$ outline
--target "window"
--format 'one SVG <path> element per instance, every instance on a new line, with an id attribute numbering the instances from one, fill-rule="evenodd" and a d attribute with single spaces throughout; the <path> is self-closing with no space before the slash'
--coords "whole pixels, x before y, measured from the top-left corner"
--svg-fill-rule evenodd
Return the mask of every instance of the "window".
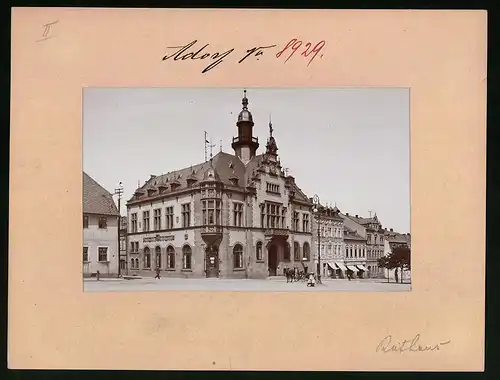
<path id="1" fill-rule="evenodd" d="M 88 228 L 89 217 L 86 215 L 84 215 L 83 218 L 83 228 Z"/>
<path id="2" fill-rule="evenodd" d="M 303 260 L 309 261 L 310 259 L 310 246 L 308 242 L 305 242 L 303 246 Z"/>
<path id="3" fill-rule="evenodd" d="M 356 246 L 354 249 L 354 257 L 357 257 L 358 255 L 358 249 Z"/>
<path id="4" fill-rule="evenodd" d="M 160 230 L 161 228 L 161 209 L 155 209 L 154 212 L 154 229 L 156 230 Z"/>
<path id="5" fill-rule="evenodd" d="M 294 242 L 294 260 L 296 261 L 300 261 L 300 246 L 298 242 Z"/>
<path id="6" fill-rule="evenodd" d="M 99 262 L 108 262 L 108 248 L 106 247 L 99 247 L 98 250 L 98 258 Z"/>
<path id="7" fill-rule="evenodd" d="M 100 216 L 98 225 L 99 229 L 107 229 L 107 218 L 105 217 L 101 217 Z"/>
<path id="8" fill-rule="evenodd" d="M 217 200 L 202 201 L 203 225 L 221 225 L 221 201 Z"/>
<path id="9" fill-rule="evenodd" d="M 288 242 L 285 244 L 284 251 L 284 255 L 283 257 L 284 261 L 290 261 L 290 244 Z"/>
<path id="10" fill-rule="evenodd" d="M 281 210 L 281 226 L 282 228 L 286 228 L 286 218 L 287 208 L 285 207 L 284 206 Z"/>
<path id="11" fill-rule="evenodd" d="M 131 242 L 130 245 L 131 249 L 130 251 L 131 253 L 135 253 L 136 251 L 135 246 L 136 248 L 136 242 Z"/>
<path id="12" fill-rule="evenodd" d="M 266 203 L 265 206 L 265 228 L 280 228 L 281 214 L 280 205 L 271 203 Z"/>
<path id="13" fill-rule="evenodd" d="M 187 245 L 186 245 L 182 248 L 183 256 L 183 269 L 187 270 L 191 270 L 192 268 L 192 252 L 191 248 Z"/>
<path id="14" fill-rule="evenodd" d="M 265 204 L 261 204 L 260 206 L 261 214 L 261 222 L 260 224 L 261 228 L 265 228 Z"/>
<path id="15" fill-rule="evenodd" d="M 294 212 L 293 215 L 293 231 L 299 231 L 299 212 Z"/>
<path id="16" fill-rule="evenodd" d="M 130 261 L 130 268 L 133 269 L 135 268 L 135 259 L 132 258 Z"/>
<path id="17" fill-rule="evenodd" d="M 138 269 L 139 267 L 139 260 L 137 257 L 135 260 L 135 268 Z"/>
<path id="18" fill-rule="evenodd" d="M 256 247 L 256 260 L 258 261 L 262 261 L 263 259 L 263 254 L 262 250 L 263 246 L 262 242 L 258 241 Z"/>
<path id="19" fill-rule="evenodd" d="M 238 244 L 234 246 L 233 251 L 233 265 L 235 269 L 243 268 L 243 249 L 241 245 L 239 244 Z"/>
<path id="20" fill-rule="evenodd" d="M 88 247 L 83 247 L 83 262 L 88 262 L 89 260 L 88 251 Z"/>
<path id="21" fill-rule="evenodd" d="M 170 269 L 174 269 L 175 267 L 175 251 L 173 247 L 172 246 L 168 246 L 167 249 L 167 268 Z"/>
<path id="22" fill-rule="evenodd" d="M 150 212 L 148 211 L 144 211 L 143 214 L 143 231 L 146 232 L 150 230 Z"/>
<path id="23" fill-rule="evenodd" d="M 151 255 L 150 250 L 147 246 L 145 249 L 144 247 L 144 255 L 143 260 L 144 264 L 144 268 L 148 268 L 147 269 L 151 268 Z"/>
<path id="24" fill-rule="evenodd" d="M 138 231 L 137 226 L 137 213 L 132 213 L 131 216 L 131 223 L 130 221 L 131 228 L 131 232 L 134 233 Z"/>
<path id="25" fill-rule="evenodd" d="M 279 194 L 280 194 L 280 186 L 277 184 L 272 183 L 268 182 L 266 184 L 266 190 L 268 193 Z"/>
<path id="26" fill-rule="evenodd" d="M 186 204 L 182 204 L 182 224 L 184 228 L 189 227 L 190 225 L 190 203 L 184 203 Z"/>
<path id="27" fill-rule="evenodd" d="M 243 216 L 243 204 L 238 202 L 233 202 L 233 225 L 236 226 L 240 227 L 242 226 Z"/>
<path id="28" fill-rule="evenodd" d="M 158 245 L 155 249 L 155 267 L 157 267 L 162 268 L 161 251 L 161 249 Z"/>
<path id="29" fill-rule="evenodd" d="M 171 206 L 166 208 L 166 224 L 165 228 L 168 229 L 173 229 L 174 221 L 174 215 L 173 206 Z"/>
<path id="30" fill-rule="evenodd" d="M 303 224 L 302 228 L 303 232 L 309 232 L 309 214 L 304 213 L 303 216 Z"/>

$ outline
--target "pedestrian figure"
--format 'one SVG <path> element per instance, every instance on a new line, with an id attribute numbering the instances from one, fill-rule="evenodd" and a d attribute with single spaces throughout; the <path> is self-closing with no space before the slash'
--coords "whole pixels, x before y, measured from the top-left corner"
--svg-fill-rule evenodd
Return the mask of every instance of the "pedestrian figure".
<path id="1" fill-rule="evenodd" d="M 97 281 L 100 281 L 100 272 L 101 271 L 97 270 L 96 275 Z"/>
<path id="2" fill-rule="evenodd" d="M 314 275 L 311 273 L 310 275 L 309 273 L 309 278 L 307 284 L 308 288 L 309 286 L 314 287 L 316 282 Z"/>
<path id="3" fill-rule="evenodd" d="M 156 268 L 156 274 L 155 279 L 160 279 L 160 268 L 158 265 Z"/>
<path id="4" fill-rule="evenodd" d="M 349 269 L 347 272 L 347 277 L 349 281 L 351 281 L 352 273 L 351 269 L 350 271 Z"/>

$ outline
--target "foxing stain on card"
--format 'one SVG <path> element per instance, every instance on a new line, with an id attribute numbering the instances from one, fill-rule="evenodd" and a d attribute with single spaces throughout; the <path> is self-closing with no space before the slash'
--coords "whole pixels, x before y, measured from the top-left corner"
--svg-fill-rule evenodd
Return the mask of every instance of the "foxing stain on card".
<path id="1" fill-rule="evenodd" d="M 164 55 L 161 61 L 166 61 L 173 58 L 173 61 L 198 60 L 212 59 L 214 61 L 202 70 L 202 73 L 206 73 L 223 62 L 226 58 L 234 52 L 236 48 L 231 48 L 222 52 L 210 52 L 207 48 L 211 45 L 207 43 L 199 48 L 193 46 L 199 41 L 195 39 L 187 44 L 178 46 L 168 46 L 167 49 L 177 49 L 174 53 Z M 283 48 L 275 54 L 275 58 L 279 59 L 287 53 L 289 55 L 283 60 L 283 64 L 289 61 L 299 49 L 302 49 L 300 56 L 305 58 L 310 57 L 307 63 L 308 67 L 325 46 L 326 42 L 322 40 L 314 44 L 311 42 L 306 42 L 293 38 L 287 42 Z M 274 44 L 272 45 L 255 46 L 246 50 L 242 58 L 237 61 L 239 64 L 251 57 L 258 61 L 268 49 L 276 48 L 278 45 Z M 323 58 L 323 54 L 319 54 L 319 59 Z"/>

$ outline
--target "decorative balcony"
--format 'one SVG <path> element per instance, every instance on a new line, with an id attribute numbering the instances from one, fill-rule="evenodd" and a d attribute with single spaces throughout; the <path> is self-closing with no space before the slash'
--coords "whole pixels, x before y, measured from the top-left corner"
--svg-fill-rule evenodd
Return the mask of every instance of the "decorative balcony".
<path id="1" fill-rule="evenodd" d="M 233 136 L 232 143 L 239 143 L 240 141 L 240 137 L 238 136 L 234 137 Z M 258 143 L 258 138 L 256 137 L 252 137 L 251 140 L 254 143 Z"/>
<path id="2" fill-rule="evenodd" d="M 265 230 L 265 236 L 268 237 L 279 237 L 288 238 L 289 233 L 289 229 L 277 228 L 269 228 Z"/>
<path id="3" fill-rule="evenodd" d="M 205 225 L 201 227 L 201 234 L 202 238 L 207 245 L 218 245 L 222 239 L 223 226 L 219 225 Z"/>

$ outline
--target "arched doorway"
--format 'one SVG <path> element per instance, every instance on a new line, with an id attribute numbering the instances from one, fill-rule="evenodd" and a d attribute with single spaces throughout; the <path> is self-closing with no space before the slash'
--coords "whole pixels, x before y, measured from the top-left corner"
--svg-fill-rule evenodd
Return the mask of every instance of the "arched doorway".
<path id="1" fill-rule="evenodd" d="M 205 270 L 207 278 L 216 277 L 220 276 L 219 275 L 219 264 L 218 251 L 218 247 L 217 247 L 213 245 L 208 245 L 206 248 L 206 258 L 205 260 L 206 266 Z"/>
<path id="2" fill-rule="evenodd" d="M 268 252 L 268 264 L 269 276 L 276 276 L 277 274 L 278 254 L 277 248 L 275 244 L 273 244 L 269 247 Z"/>

